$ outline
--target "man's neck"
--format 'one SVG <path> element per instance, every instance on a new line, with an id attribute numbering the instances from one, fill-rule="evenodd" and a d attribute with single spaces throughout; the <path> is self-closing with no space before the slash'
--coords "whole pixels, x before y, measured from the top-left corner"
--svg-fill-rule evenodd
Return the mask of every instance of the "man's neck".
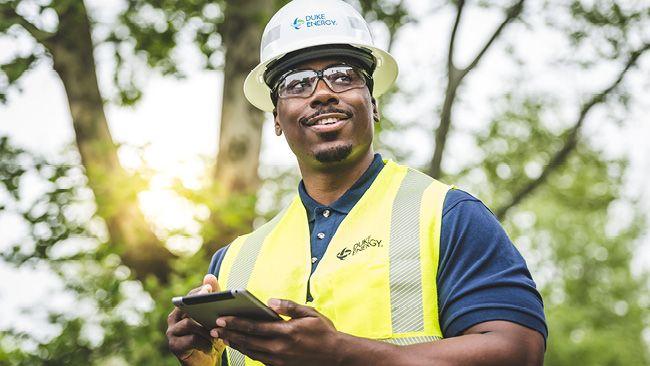
<path id="1" fill-rule="evenodd" d="M 301 171 L 304 185 L 309 196 L 319 203 L 325 205 L 330 205 L 341 197 L 363 174 L 368 169 L 374 158 L 374 152 L 371 148 L 364 156 L 348 164 L 342 164 L 333 169 L 319 170 L 301 166 Z"/>

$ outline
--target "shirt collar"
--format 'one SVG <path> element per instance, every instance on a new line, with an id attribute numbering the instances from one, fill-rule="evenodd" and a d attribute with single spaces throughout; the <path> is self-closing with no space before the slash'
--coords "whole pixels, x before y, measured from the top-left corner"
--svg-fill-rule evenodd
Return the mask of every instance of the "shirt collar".
<path id="1" fill-rule="evenodd" d="M 347 215 L 365 193 L 385 165 L 380 154 L 376 153 L 371 164 L 358 180 L 336 201 L 328 206 L 322 205 L 312 198 L 307 192 L 303 180 L 300 181 L 298 189 L 299 196 L 306 210 L 308 219 L 311 223 L 315 218 L 317 209 L 327 207 L 340 213 Z"/>

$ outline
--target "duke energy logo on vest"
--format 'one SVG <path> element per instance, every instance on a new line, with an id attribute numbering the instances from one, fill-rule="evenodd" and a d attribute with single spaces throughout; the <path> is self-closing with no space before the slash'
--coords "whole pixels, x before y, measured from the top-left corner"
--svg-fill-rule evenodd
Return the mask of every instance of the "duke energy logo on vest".
<path id="1" fill-rule="evenodd" d="M 294 29 L 298 30 L 304 26 L 308 28 L 314 27 L 329 26 L 335 26 L 337 23 L 337 21 L 332 19 L 327 19 L 326 15 L 324 13 L 320 14 L 308 15 L 303 18 L 300 17 L 295 19 L 292 25 Z"/>
<path id="2" fill-rule="evenodd" d="M 369 236 L 361 241 L 354 244 L 351 249 L 344 247 L 341 251 L 337 253 L 337 258 L 341 260 L 345 259 L 351 255 L 353 256 L 363 251 L 368 248 L 373 247 L 382 247 L 382 240 L 373 239 Z"/>

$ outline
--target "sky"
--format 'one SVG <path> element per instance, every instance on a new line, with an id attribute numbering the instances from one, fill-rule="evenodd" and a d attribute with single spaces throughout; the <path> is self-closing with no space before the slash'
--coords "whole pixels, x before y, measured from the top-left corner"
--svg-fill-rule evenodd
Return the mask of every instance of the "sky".
<path id="1" fill-rule="evenodd" d="M 219 131 L 220 102 L 223 86 L 220 72 L 200 70 L 197 51 L 188 46 L 179 51 L 182 66 L 188 75 L 186 79 L 163 78 L 152 73 L 144 76 L 144 98 L 134 107 L 106 106 L 106 112 L 113 138 L 122 145 L 119 154 L 122 165 L 136 170 L 143 161 L 157 172 L 150 189 L 140 195 L 142 208 L 155 225 L 162 228 L 182 227 L 195 232 L 195 239 L 168 241 L 169 248 L 179 251 L 192 251 L 199 247 L 197 223 L 191 218 L 195 209 L 172 194 L 169 186 L 172 178 L 179 176 L 188 187 L 199 187 L 203 167 L 200 157 L 213 157 L 216 153 Z M 429 122 L 435 120 L 435 106 L 440 105 L 444 83 L 441 72 L 452 14 L 445 10 L 431 13 L 422 2 L 412 1 L 413 14 L 424 14 L 418 23 L 406 26 L 397 41 L 394 54 L 401 68 L 399 83 L 406 90 L 420 90 L 417 100 L 400 101 L 388 111 L 394 119 L 419 122 L 426 129 L 408 129 L 390 138 L 394 141 L 407 141 L 414 149 L 409 164 L 422 165 L 431 154 L 433 146 Z M 20 90 L 11 92 L 8 105 L 0 106 L 0 136 L 7 135 L 16 145 L 52 157 L 75 140 L 65 94 L 60 81 L 48 62 L 42 62 L 20 81 Z M 608 118 L 607 111 L 597 110 L 587 122 L 584 136 L 610 156 L 628 155 L 631 162 L 625 192 L 630 198 L 637 198 L 650 213 L 650 146 L 647 142 L 650 134 L 647 112 L 650 107 L 648 80 L 632 72 L 630 86 L 638 100 L 629 111 L 624 128 L 616 128 L 603 122 Z M 556 53 L 554 46 L 565 42 L 552 32 L 532 31 L 521 25 L 512 25 L 501 42 L 518 45 L 531 73 L 520 91 L 545 90 L 567 103 L 558 120 L 574 118 L 581 93 L 597 89 L 611 80 L 607 68 L 583 75 L 560 69 L 550 69 L 546 61 Z M 504 48 L 502 44 L 489 53 L 476 71 L 468 79 L 455 114 L 455 132 L 449 143 L 449 168 L 453 169 L 471 159 L 470 133 L 482 127 L 489 119 L 494 95 L 513 82 L 512 64 L 503 60 Z M 17 272 L 0 265 L 0 277 L 11 280 L 0 283 L 0 300 L 10 308 L 19 309 L 60 290 L 60 285 L 48 278 L 47 271 Z M 459 38 L 458 65 L 466 64 L 499 18 L 477 10 L 467 12 Z M 271 123 L 264 124 L 262 163 L 267 166 L 296 166 L 284 139 L 274 136 Z M 100 21 L 108 22 L 123 5 L 119 0 L 93 0 L 86 3 Z M 0 213 L 0 249 L 20 237 L 20 229 L 15 220 Z M 97 50 L 98 72 L 102 90 L 110 90 L 111 63 L 105 51 Z M 650 237 L 646 236 L 642 241 L 634 266 L 637 271 L 650 268 Z M 30 46 L 26 38 L 17 43 L 0 38 L 0 62 L 8 58 L 11 52 Z M 34 283 L 49 283 L 36 288 L 32 297 L 13 297 Z M 372 29 L 379 44 L 386 41 L 384 29 L 375 25 Z M 70 306 L 68 297 L 59 297 L 52 306 L 60 307 Z M 644 70 L 650 70 L 650 56 L 643 60 Z M 0 318 L 0 329 L 8 324 Z M 54 334 L 55 328 L 41 333 Z M 431 35 L 425 43 L 422 35 Z"/>

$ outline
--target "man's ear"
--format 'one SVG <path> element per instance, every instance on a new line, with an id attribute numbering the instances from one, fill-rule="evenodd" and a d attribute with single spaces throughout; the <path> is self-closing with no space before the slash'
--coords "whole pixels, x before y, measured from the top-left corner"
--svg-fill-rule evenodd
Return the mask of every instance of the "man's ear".
<path id="1" fill-rule="evenodd" d="M 380 117 L 377 100 L 373 97 L 371 97 L 371 101 L 373 108 L 373 119 L 375 122 L 379 122 L 380 121 Z"/>
<path id="2" fill-rule="evenodd" d="M 275 133 L 277 136 L 281 136 L 282 135 L 282 131 L 281 127 L 279 123 L 278 113 L 277 112 L 277 108 L 274 108 L 272 112 L 274 117 L 274 125 Z"/>

